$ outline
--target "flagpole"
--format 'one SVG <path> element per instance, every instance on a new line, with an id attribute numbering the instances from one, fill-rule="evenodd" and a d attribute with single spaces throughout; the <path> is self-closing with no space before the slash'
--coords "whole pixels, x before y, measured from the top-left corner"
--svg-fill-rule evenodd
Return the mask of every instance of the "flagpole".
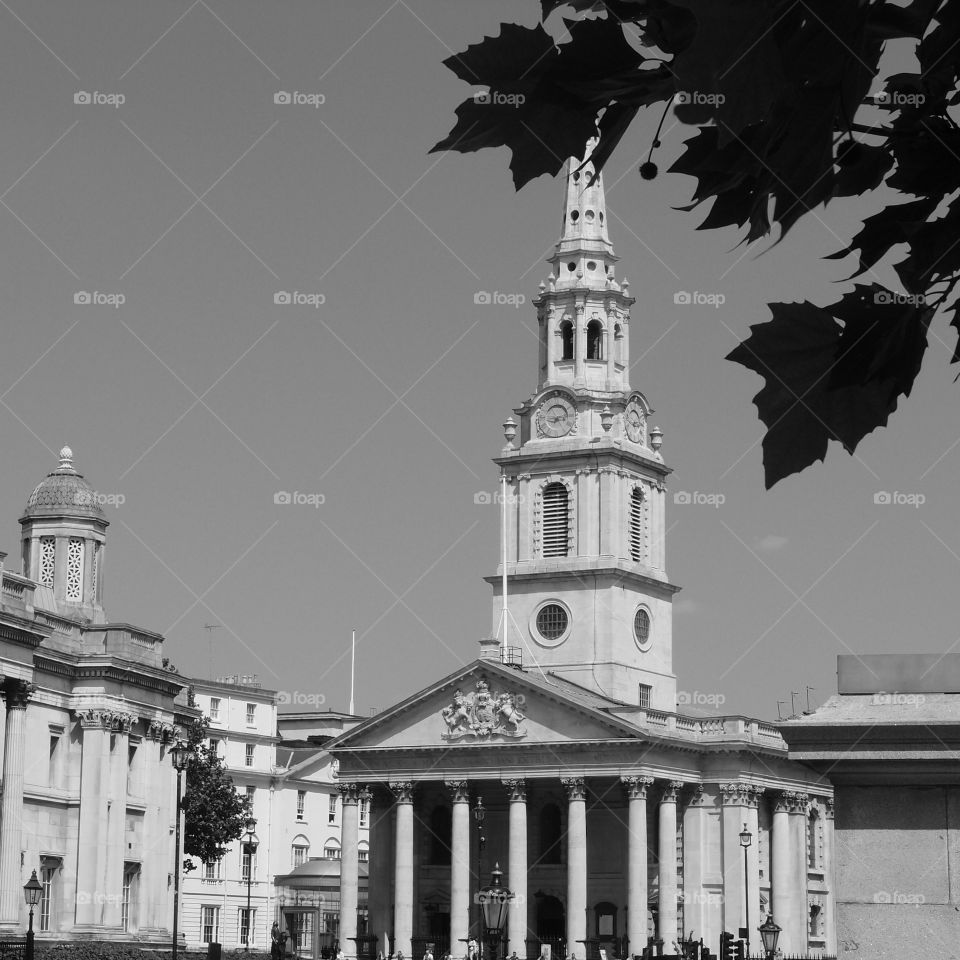
<path id="1" fill-rule="evenodd" d="M 351 643 L 351 671 L 350 692 L 349 711 L 350 715 L 354 715 L 355 701 L 354 702 L 355 682 L 355 631 L 353 629 Z"/>

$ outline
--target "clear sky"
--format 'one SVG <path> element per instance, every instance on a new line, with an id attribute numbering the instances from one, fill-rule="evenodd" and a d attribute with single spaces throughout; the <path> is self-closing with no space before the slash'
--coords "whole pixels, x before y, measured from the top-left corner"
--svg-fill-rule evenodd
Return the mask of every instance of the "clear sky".
<path id="1" fill-rule="evenodd" d="M 66 442 L 97 491 L 124 501 L 109 509 L 106 602 L 109 616 L 163 632 L 167 654 L 185 674 L 257 673 L 264 685 L 297 694 L 300 706 L 347 707 L 350 631 L 357 629 L 358 712 L 388 705 L 473 658 L 491 623 L 489 589 L 481 578 L 496 571 L 497 508 L 474 503 L 476 493 L 495 489 L 502 420 L 536 387 L 535 296 L 560 225 L 561 184 L 543 178 L 515 194 L 506 150 L 427 155 L 453 124 L 455 106 L 471 92 L 440 63 L 508 19 L 536 23 L 540 3 L 444 0 L 77 2 L 10 2 L 0 8 L 0 280 L 4 315 L 0 349 L 0 499 L 4 512 L 0 545 L 16 569 L 19 509 Z M 633 381 L 655 405 L 674 492 L 721 494 L 722 506 L 669 504 L 668 570 L 679 585 L 674 630 L 678 688 L 723 712 L 776 718 L 778 700 L 819 703 L 834 690 L 837 653 L 947 650 L 960 642 L 952 600 L 960 572 L 960 519 L 955 492 L 960 447 L 950 330 L 938 319 L 925 372 L 891 427 L 867 438 L 854 459 L 833 448 L 827 463 L 763 491 L 759 421 L 751 401 L 761 379 L 723 359 L 751 325 L 768 319 L 767 300 L 831 302 L 853 266 L 820 258 L 844 245 L 879 198 L 859 199 L 807 218 L 777 247 L 740 248 L 735 231 L 695 232 L 705 212 L 679 213 L 693 187 L 687 178 L 664 174 L 648 184 L 636 174 L 658 117 L 650 114 L 626 137 L 605 175 L 610 232 L 633 295 Z M 527 297 L 519 308 L 474 304 L 479 289 Z M 687 131 L 668 121 L 660 169 L 677 155 Z M 680 290 L 724 295 L 721 307 L 675 305 Z M 923 506 L 874 503 L 878 490 L 923 495 Z M 323 496 L 323 504 L 274 504 L 277 491 Z M 277 291 L 299 292 L 303 304 L 274 304 Z M 274 103 L 277 91 L 301 94 L 291 103 Z M 74 303 L 81 290 L 104 302 Z"/>

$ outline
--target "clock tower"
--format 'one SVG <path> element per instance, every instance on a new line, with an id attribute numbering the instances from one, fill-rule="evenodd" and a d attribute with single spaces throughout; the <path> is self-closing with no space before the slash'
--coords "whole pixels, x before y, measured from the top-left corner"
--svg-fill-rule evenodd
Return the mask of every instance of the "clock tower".
<path id="1" fill-rule="evenodd" d="M 672 599 L 678 588 L 668 581 L 665 566 L 665 480 L 670 471 L 661 458 L 662 433 L 649 421 L 653 410 L 642 393 L 631 387 L 629 283 L 615 279 L 616 257 L 609 239 L 602 178 L 573 158 L 565 164 L 562 233 L 548 262 L 553 267 L 536 300 L 539 334 L 537 389 L 504 425 L 507 444 L 496 461 L 507 483 L 506 515 L 498 576 L 486 578 L 493 588 L 494 628 L 509 663 L 510 648 L 521 647 L 525 667 L 542 669 L 613 699 L 667 711 L 676 709 L 676 682 L 672 664 Z M 505 572 L 509 615 L 502 615 Z"/>

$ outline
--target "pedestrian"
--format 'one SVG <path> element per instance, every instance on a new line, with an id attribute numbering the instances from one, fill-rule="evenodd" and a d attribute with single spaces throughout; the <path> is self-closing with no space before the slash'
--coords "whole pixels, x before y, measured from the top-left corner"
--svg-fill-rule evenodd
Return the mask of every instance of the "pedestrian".
<path id="1" fill-rule="evenodd" d="M 429 944 L 425 949 L 422 960 L 434 960 L 434 956 L 430 949 Z"/>
<path id="2" fill-rule="evenodd" d="M 279 924 L 276 920 L 271 927 L 271 956 L 272 960 L 283 960 L 285 952 L 286 934 L 280 928 Z"/>

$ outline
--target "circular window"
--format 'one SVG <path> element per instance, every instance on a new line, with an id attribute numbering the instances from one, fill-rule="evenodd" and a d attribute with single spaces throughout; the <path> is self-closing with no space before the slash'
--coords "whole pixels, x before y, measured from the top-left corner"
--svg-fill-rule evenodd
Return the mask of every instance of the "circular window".
<path id="1" fill-rule="evenodd" d="M 649 613 L 645 608 L 641 607 L 636 610 L 634 620 L 634 631 L 635 639 L 639 647 L 644 650 L 649 648 L 651 642 L 650 631 L 651 622 Z"/>
<path id="2" fill-rule="evenodd" d="M 565 605 L 553 600 L 541 604 L 535 611 L 531 619 L 532 634 L 534 639 L 541 645 L 550 647 L 557 646 L 567 638 L 570 628 L 570 617 L 569 612 Z"/>
<path id="3" fill-rule="evenodd" d="M 572 272 L 576 270 L 577 265 L 576 262 L 568 262 L 567 267 L 568 271 Z"/>
<path id="4" fill-rule="evenodd" d="M 593 210 L 587 210 L 584 215 L 586 220 L 589 222 L 593 222 L 594 218 L 595 218 L 595 214 Z"/>
<path id="5" fill-rule="evenodd" d="M 573 210 L 570 215 L 571 221 L 575 222 L 578 221 L 580 215 L 578 210 Z"/>
<path id="6" fill-rule="evenodd" d="M 590 271 L 595 271 L 597 266 L 595 262 L 591 261 L 587 263 L 587 269 Z"/>

